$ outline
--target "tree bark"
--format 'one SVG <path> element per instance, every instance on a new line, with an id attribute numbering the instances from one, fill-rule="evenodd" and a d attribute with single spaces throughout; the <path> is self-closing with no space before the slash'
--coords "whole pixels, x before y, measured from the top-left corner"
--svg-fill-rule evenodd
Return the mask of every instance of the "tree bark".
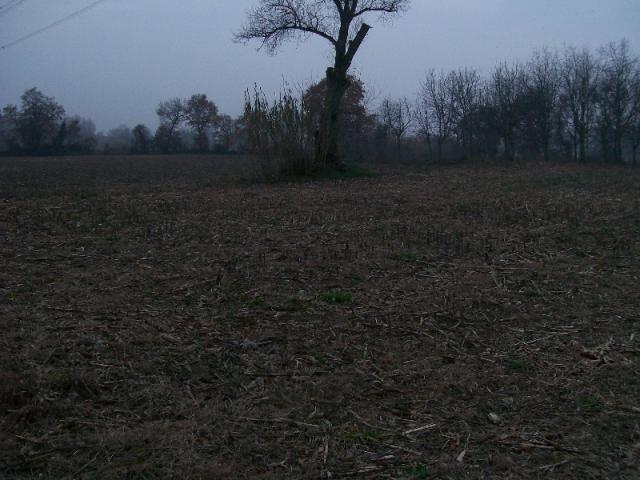
<path id="1" fill-rule="evenodd" d="M 343 19 L 341 31 L 336 49 L 334 68 L 328 68 L 326 73 L 327 85 L 327 92 L 325 100 L 325 113 L 320 127 L 319 140 L 316 150 L 316 164 L 321 168 L 329 167 L 344 170 L 345 166 L 339 154 L 338 144 L 339 126 L 342 100 L 349 86 L 347 74 L 356 53 L 371 27 L 363 22 L 355 37 L 347 46 L 348 27 L 350 20 L 348 22 Z"/>
<path id="2" fill-rule="evenodd" d="M 327 83 L 327 88 L 325 110 L 319 134 L 319 144 L 316 154 L 318 167 L 323 168 L 330 167 L 339 169 L 343 168 L 338 149 L 338 140 L 341 102 L 348 87 L 348 81 L 346 75 L 346 70 L 342 69 L 337 72 L 335 68 L 329 68 L 326 75 Z"/>
<path id="3" fill-rule="evenodd" d="M 586 136 L 582 131 L 580 134 L 579 145 L 580 151 L 579 156 L 581 164 L 586 162 Z"/>

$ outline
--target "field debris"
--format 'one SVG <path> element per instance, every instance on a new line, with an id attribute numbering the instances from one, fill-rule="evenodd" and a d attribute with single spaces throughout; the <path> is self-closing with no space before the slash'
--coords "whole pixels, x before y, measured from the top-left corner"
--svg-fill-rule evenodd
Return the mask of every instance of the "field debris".
<path id="1" fill-rule="evenodd" d="M 353 180 L 266 185 L 211 181 L 215 157 L 157 159 L 124 160 L 112 159 L 2 159 L 0 169 L 0 477 L 10 479 L 49 478 L 245 478 L 250 479 L 387 478 L 558 478 L 639 478 L 640 308 L 640 173 L 631 169 L 542 164 L 441 167 Z"/>

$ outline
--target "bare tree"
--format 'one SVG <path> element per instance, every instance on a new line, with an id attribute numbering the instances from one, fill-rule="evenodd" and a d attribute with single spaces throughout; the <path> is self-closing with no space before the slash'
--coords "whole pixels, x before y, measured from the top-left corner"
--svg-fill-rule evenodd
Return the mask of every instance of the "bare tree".
<path id="1" fill-rule="evenodd" d="M 525 92 L 527 100 L 526 109 L 527 113 L 529 130 L 528 135 L 532 140 L 533 145 L 537 152 L 543 156 L 544 160 L 549 161 L 551 154 L 551 147 L 554 130 L 554 116 L 557 112 L 560 95 L 560 84 L 561 80 L 558 55 L 547 49 L 536 51 L 528 63 L 525 81 Z"/>
<path id="2" fill-rule="evenodd" d="M 395 140 L 398 153 L 401 153 L 402 147 L 402 140 L 409 130 L 413 122 L 413 115 L 411 107 L 407 99 L 403 98 L 398 100 L 387 99 L 383 100 L 380 110 L 381 119 L 388 132 Z"/>
<path id="3" fill-rule="evenodd" d="M 348 72 L 356 54 L 371 28 L 364 20 L 367 15 L 374 14 L 382 16 L 396 14 L 408 6 L 411 0 L 260 0 L 259 5 L 249 12 L 247 23 L 235 37 L 243 42 L 257 38 L 268 51 L 275 52 L 282 43 L 292 38 L 304 38 L 314 35 L 326 40 L 332 45 L 335 54 L 333 67 L 328 68 L 326 73 L 327 91 L 325 102 L 325 110 L 321 124 L 316 151 L 316 161 L 321 165 L 342 166 L 338 151 L 338 140 L 339 122 L 342 99 L 349 86 Z"/>
<path id="4" fill-rule="evenodd" d="M 186 102 L 186 121 L 193 130 L 195 134 L 195 141 L 199 152 L 206 152 L 209 148 L 209 131 L 218 122 L 218 110 L 215 104 L 207 98 L 207 94 L 195 94 Z"/>
<path id="5" fill-rule="evenodd" d="M 600 85 L 598 98 L 599 110 L 599 126 L 603 158 L 609 158 L 609 144 L 613 143 L 613 162 L 620 163 L 623 159 L 623 140 L 631 125 L 640 106 L 638 100 L 633 91 L 638 75 L 638 60 L 630 55 L 628 42 L 624 40 L 619 43 L 610 43 L 600 51 L 602 73 L 600 77 Z"/>
<path id="6" fill-rule="evenodd" d="M 237 124 L 235 120 L 228 115 L 220 115 L 218 118 L 217 126 L 215 134 L 215 143 L 214 147 L 216 152 L 223 153 L 227 153 L 231 150 L 237 130 Z"/>
<path id="7" fill-rule="evenodd" d="M 450 137 L 454 126 L 454 111 L 452 105 L 453 101 L 452 96 L 452 75 L 442 72 L 437 74 L 432 70 L 427 74 L 426 79 L 422 82 L 419 97 L 420 121 L 423 129 L 427 128 L 434 134 L 436 145 L 436 156 L 438 162 L 442 161 L 443 147 Z"/>
<path id="8" fill-rule="evenodd" d="M 433 117 L 429 102 L 425 96 L 421 84 L 421 89 L 417 97 L 416 104 L 413 110 L 416 129 L 417 134 L 423 137 L 427 148 L 427 160 L 433 160 L 433 148 L 434 126 Z"/>
<path id="9" fill-rule="evenodd" d="M 162 150 L 166 153 L 173 151 L 175 146 L 179 145 L 180 141 L 176 138 L 177 134 L 177 130 L 187 117 L 186 102 L 179 98 L 174 98 L 167 101 L 161 102 L 156 110 L 158 116 L 160 121 L 160 125 L 159 130 L 162 134 L 157 137 L 160 141 Z"/>
<path id="10" fill-rule="evenodd" d="M 458 137 L 462 146 L 463 158 L 471 158 L 474 154 L 474 138 L 476 127 L 476 113 L 479 107 L 481 95 L 481 87 L 482 83 L 480 75 L 475 69 L 465 68 L 450 73 L 448 81 L 449 88 L 451 89 L 451 106 Z"/>
<path id="11" fill-rule="evenodd" d="M 492 103 L 496 110 L 496 114 L 501 138 L 504 148 L 504 154 L 507 159 L 511 160 L 515 159 L 516 153 L 516 135 L 520 120 L 520 104 L 523 82 L 523 71 L 521 66 L 517 64 L 511 65 L 505 63 L 501 63 L 495 67 L 489 85 L 489 93 Z"/>
<path id="12" fill-rule="evenodd" d="M 629 138 L 632 151 L 632 164 L 637 166 L 637 152 L 640 145 L 640 66 L 638 66 L 634 78 L 632 91 L 634 102 L 638 107 L 635 112 L 630 123 L 629 130 Z"/>
<path id="13" fill-rule="evenodd" d="M 561 77 L 562 85 L 560 98 L 563 117 L 563 123 L 571 140 L 573 157 L 575 161 L 586 162 L 588 144 L 594 124 L 596 109 L 596 102 L 598 94 L 598 81 L 600 69 L 596 59 L 589 50 L 584 49 L 579 51 L 574 48 L 569 48 L 565 52 L 561 69 Z"/>

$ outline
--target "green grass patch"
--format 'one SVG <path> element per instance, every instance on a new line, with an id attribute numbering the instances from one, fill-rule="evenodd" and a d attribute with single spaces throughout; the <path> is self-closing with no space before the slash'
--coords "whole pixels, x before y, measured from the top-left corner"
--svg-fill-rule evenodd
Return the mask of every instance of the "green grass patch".
<path id="1" fill-rule="evenodd" d="M 345 304 L 352 303 L 353 299 L 352 295 L 348 293 L 338 292 L 327 292 L 320 295 L 321 300 L 327 303 L 336 304 Z"/>
<path id="2" fill-rule="evenodd" d="M 528 369 L 526 364 L 523 362 L 519 360 L 512 360 L 509 364 L 509 369 L 513 372 L 515 372 L 520 373 L 525 371 Z"/>
<path id="3" fill-rule="evenodd" d="M 414 479 L 425 480 L 429 478 L 429 471 L 426 465 L 421 464 L 412 465 L 407 467 L 405 471 L 410 478 Z"/>
<path id="4" fill-rule="evenodd" d="M 322 170 L 314 174 L 299 174 L 288 172 L 284 172 L 279 176 L 269 180 L 274 183 L 286 182 L 299 183 L 328 180 L 347 180 L 361 178 L 375 178 L 381 175 L 363 167 L 356 165 L 346 165 L 344 169 L 328 169 Z"/>
<path id="5" fill-rule="evenodd" d="M 260 297 L 255 297 L 247 303 L 247 307 L 252 308 L 261 308 L 266 306 L 266 302 L 264 298 Z"/>
<path id="6" fill-rule="evenodd" d="M 576 400 L 576 406 L 580 412 L 590 414 L 598 413 L 603 410 L 603 406 L 596 397 L 592 396 L 587 396 L 585 397 L 578 397 Z"/>
<path id="7" fill-rule="evenodd" d="M 416 253 L 412 251 L 402 251 L 397 254 L 397 258 L 402 261 L 407 262 L 413 262 L 417 261 L 418 257 L 417 253 Z"/>
<path id="8" fill-rule="evenodd" d="M 530 288 L 524 291 L 525 296 L 532 298 L 539 297 L 540 295 L 540 294 L 536 289 Z"/>

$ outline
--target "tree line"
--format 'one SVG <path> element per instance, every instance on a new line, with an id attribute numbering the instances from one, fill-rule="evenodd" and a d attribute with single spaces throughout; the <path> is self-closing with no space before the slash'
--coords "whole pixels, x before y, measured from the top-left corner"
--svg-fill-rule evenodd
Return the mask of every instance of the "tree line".
<path id="1" fill-rule="evenodd" d="M 422 83 L 415 111 L 415 126 L 427 145 L 430 156 L 438 160 L 448 157 L 466 159 L 501 156 L 509 160 L 521 157 L 546 159 L 568 159 L 585 163 L 588 159 L 619 163 L 626 161 L 636 164 L 640 138 L 640 61 L 631 52 L 627 40 L 603 46 L 595 53 L 587 49 L 568 48 L 560 53 L 544 49 L 538 51 L 526 62 L 500 63 L 485 78 L 476 70 L 466 68 L 448 72 L 429 72 Z"/>
<path id="2" fill-rule="evenodd" d="M 594 51 L 569 47 L 561 52 L 540 49 L 524 62 L 501 62 L 485 75 L 473 68 L 462 68 L 450 71 L 429 71 L 421 83 L 415 101 L 404 98 L 383 98 L 371 112 L 363 83 L 349 75 L 338 131 L 338 145 L 342 155 L 349 160 L 443 162 L 502 158 L 508 161 L 523 159 L 558 160 L 582 162 L 593 161 L 636 164 L 640 137 L 640 59 L 632 54 L 628 41 L 622 40 Z M 312 162 L 321 107 L 314 99 L 325 95 L 326 79 L 297 97 L 288 92 L 270 105 L 256 90 L 245 103 L 244 124 L 252 133 L 245 146 L 267 158 L 279 159 L 284 169 L 302 172 L 319 165 Z"/>
<path id="3" fill-rule="evenodd" d="M 21 97 L 21 106 L 6 105 L 0 113 L 0 149 L 13 154 L 38 155 L 108 153 L 123 153 L 140 154 L 153 153 L 208 152 L 214 149 L 228 151 L 227 127 L 232 121 L 229 116 L 219 114 L 215 103 L 209 100 L 205 94 L 196 94 L 187 99 L 173 99 L 159 104 L 157 111 L 159 126 L 154 135 L 145 124 L 138 124 L 132 128 L 122 125 L 103 133 L 98 133 L 92 120 L 76 116 L 67 116 L 64 107 L 53 98 L 45 95 L 36 88 L 30 88 Z"/>
<path id="4" fill-rule="evenodd" d="M 429 71 L 421 83 L 416 100 L 383 98 L 375 108 L 361 80 L 347 74 L 335 142 L 346 160 L 393 161 L 403 160 L 443 162 L 501 157 L 511 161 L 520 158 L 637 163 L 637 154 L 640 143 L 640 59 L 633 54 L 627 41 L 623 40 L 594 50 L 567 48 L 560 53 L 542 48 L 524 62 L 501 62 L 485 75 L 470 67 L 446 72 Z M 266 168 L 309 173 L 315 167 L 321 125 L 329 88 L 327 78 L 304 89 L 286 88 L 277 99 L 269 101 L 257 86 L 246 92 L 243 113 L 236 118 L 220 113 L 215 103 L 204 94 L 166 100 L 157 105 L 158 126 L 154 133 L 142 123 L 133 127 L 122 126 L 100 134 L 90 119 L 66 115 L 65 109 L 52 98 L 33 88 L 22 94 L 20 106 L 6 105 L 0 115 L 0 149 L 15 154 L 126 153 L 254 153 L 264 158 Z"/>

